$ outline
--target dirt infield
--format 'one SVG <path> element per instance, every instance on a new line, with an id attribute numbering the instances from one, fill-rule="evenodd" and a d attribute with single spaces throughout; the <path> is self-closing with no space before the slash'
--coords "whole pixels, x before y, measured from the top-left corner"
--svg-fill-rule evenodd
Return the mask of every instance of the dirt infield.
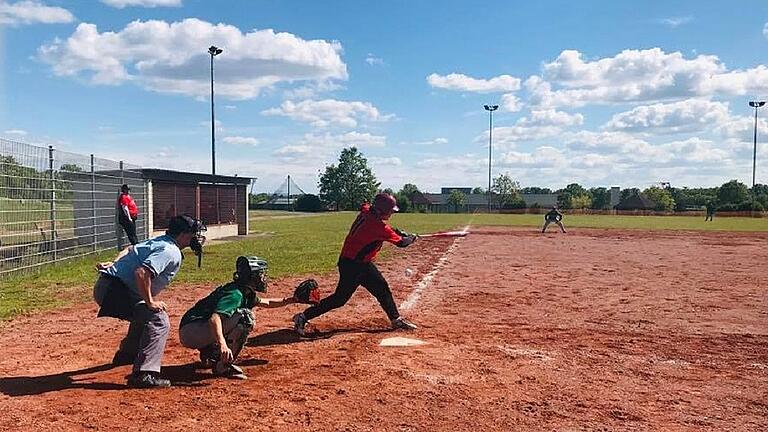
<path id="1" fill-rule="evenodd" d="M 477 228 L 458 242 L 430 283 L 414 294 L 418 279 L 429 273 L 455 239 L 424 239 L 408 249 L 393 251 L 393 258 L 380 265 L 400 304 L 407 299 L 413 305 L 406 314 L 422 327 L 410 334 L 388 332 L 384 314 L 362 288 L 347 306 L 315 321 L 318 338 L 301 340 L 287 330 L 290 317 L 299 307 L 257 311 L 257 327 L 239 361 L 251 379 L 244 381 L 213 380 L 207 371 L 194 371 L 195 353 L 180 347 L 176 327 L 183 311 L 211 288 L 174 286 L 159 297 L 170 305 L 173 330 L 166 353 L 164 374 L 177 384 L 164 390 L 133 390 L 124 386 L 130 366 L 111 368 L 108 363 L 127 325 L 112 319 L 94 319 L 96 308 L 90 304 L 20 318 L 0 326 L 0 430 L 144 430 L 161 428 L 165 430 L 352 431 L 575 431 L 702 430 L 747 431 L 768 430 L 768 234 L 594 230 L 539 234 L 535 229 Z M 410 336 L 426 341 L 426 345 L 404 348 L 379 347 L 380 340 L 392 336 Z M 272 285 L 270 295 L 287 295 L 296 280 L 281 280 Z M 335 283 L 335 274 L 319 281 L 327 292 Z M 405 276 L 405 267 L 416 271 L 410 279 Z"/>

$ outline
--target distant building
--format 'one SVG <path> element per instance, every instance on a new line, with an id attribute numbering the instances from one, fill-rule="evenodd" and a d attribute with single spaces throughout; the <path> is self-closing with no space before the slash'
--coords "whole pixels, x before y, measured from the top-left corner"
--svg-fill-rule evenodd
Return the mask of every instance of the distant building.
<path id="1" fill-rule="evenodd" d="M 553 193 L 548 194 L 521 194 L 521 196 L 525 202 L 527 207 L 531 207 L 537 205 L 542 208 L 550 208 L 557 205 L 557 201 L 558 195 Z"/>

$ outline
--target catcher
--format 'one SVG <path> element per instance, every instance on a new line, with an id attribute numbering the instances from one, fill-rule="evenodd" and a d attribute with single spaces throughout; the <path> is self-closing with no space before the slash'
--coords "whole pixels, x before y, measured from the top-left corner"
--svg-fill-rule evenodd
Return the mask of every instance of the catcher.
<path id="1" fill-rule="evenodd" d="M 296 303 L 310 303 L 320 301 L 316 283 L 312 278 L 302 282 L 296 289 L 293 297 L 277 298 L 262 298 L 256 293 L 264 293 L 267 289 L 267 261 L 255 256 L 241 256 L 237 259 L 232 282 L 220 286 L 207 296 L 199 301 L 185 313 L 181 320 L 179 334 L 181 344 L 186 347 L 199 350 L 202 367 L 212 368 L 215 375 L 239 379 L 247 379 L 242 369 L 234 364 L 254 325 L 254 317 L 251 309 L 255 307 L 266 308 L 277 308 Z"/>
<path id="2" fill-rule="evenodd" d="M 567 233 L 562 222 L 563 215 L 558 210 L 556 206 L 553 206 L 552 210 L 545 214 L 544 219 L 545 217 L 545 223 L 541 232 L 544 233 L 550 223 L 554 223 L 558 225 L 563 233 Z"/>
<path id="3" fill-rule="evenodd" d="M 399 247 L 407 247 L 416 240 L 417 236 L 393 229 L 387 222 L 393 213 L 399 210 L 394 197 L 385 193 L 378 193 L 374 199 L 373 206 L 364 202 L 359 214 L 353 223 L 346 238 L 338 261 L 339 279 L 336 291 L 331 295 L 323 299 L 317 304 L 294 316 L 294 330 L 300 335 L 305 335 L 305 327 L 309 321 L 329 311 L 344 305 L 360 285 L 364 286 L 377 300 L 386 313 L 393 328 L 410 330 L 417 329 L 416 325 L 400 316 L 387 282 L 372 261 L 380 250 L 385 240 Z"/>

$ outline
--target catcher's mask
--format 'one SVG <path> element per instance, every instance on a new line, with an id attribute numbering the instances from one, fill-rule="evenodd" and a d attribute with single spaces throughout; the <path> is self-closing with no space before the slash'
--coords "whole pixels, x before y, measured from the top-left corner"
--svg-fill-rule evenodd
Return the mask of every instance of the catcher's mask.
<path id="1" fill-rule="evenodd" d="M 268 266 L 267 261 L 256 256 L 239 256 L 236 262 L 236 269 L 233 278 L 237 285 L 241 287 L 247 287 L 259 292 L 266 292 L 267 288 L 267 272 Z"/>
<path id="2" fill-rule="evenodd" d="M 189 245 L 190 248 L 198 258 L 198 268 L 201 267 L 201 263 L 203 252 L 203 245 L 205 242 L 206 238 L 202 233 L 208 230 L 203 222 L 188 215 L 180 215 L 173 218 L 169 221 L 169 227 L 166 232 L 167 234 L 175 237 L 182 233 L 193 233 L 193 235 Z"/>

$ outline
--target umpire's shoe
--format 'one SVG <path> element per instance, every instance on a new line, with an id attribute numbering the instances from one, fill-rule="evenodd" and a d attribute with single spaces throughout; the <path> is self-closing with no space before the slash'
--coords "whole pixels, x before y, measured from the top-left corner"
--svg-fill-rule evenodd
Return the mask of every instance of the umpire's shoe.
<path id="1" fill-rule="evenodd" d="M 171 382 L 167 379 L 159 378 L 158 374 L 154 372 L 146 372 L 142 371 L 132 373 L 128 380 L 128 385 L 135 388 L 156 388 L 171 387 Z"/>

